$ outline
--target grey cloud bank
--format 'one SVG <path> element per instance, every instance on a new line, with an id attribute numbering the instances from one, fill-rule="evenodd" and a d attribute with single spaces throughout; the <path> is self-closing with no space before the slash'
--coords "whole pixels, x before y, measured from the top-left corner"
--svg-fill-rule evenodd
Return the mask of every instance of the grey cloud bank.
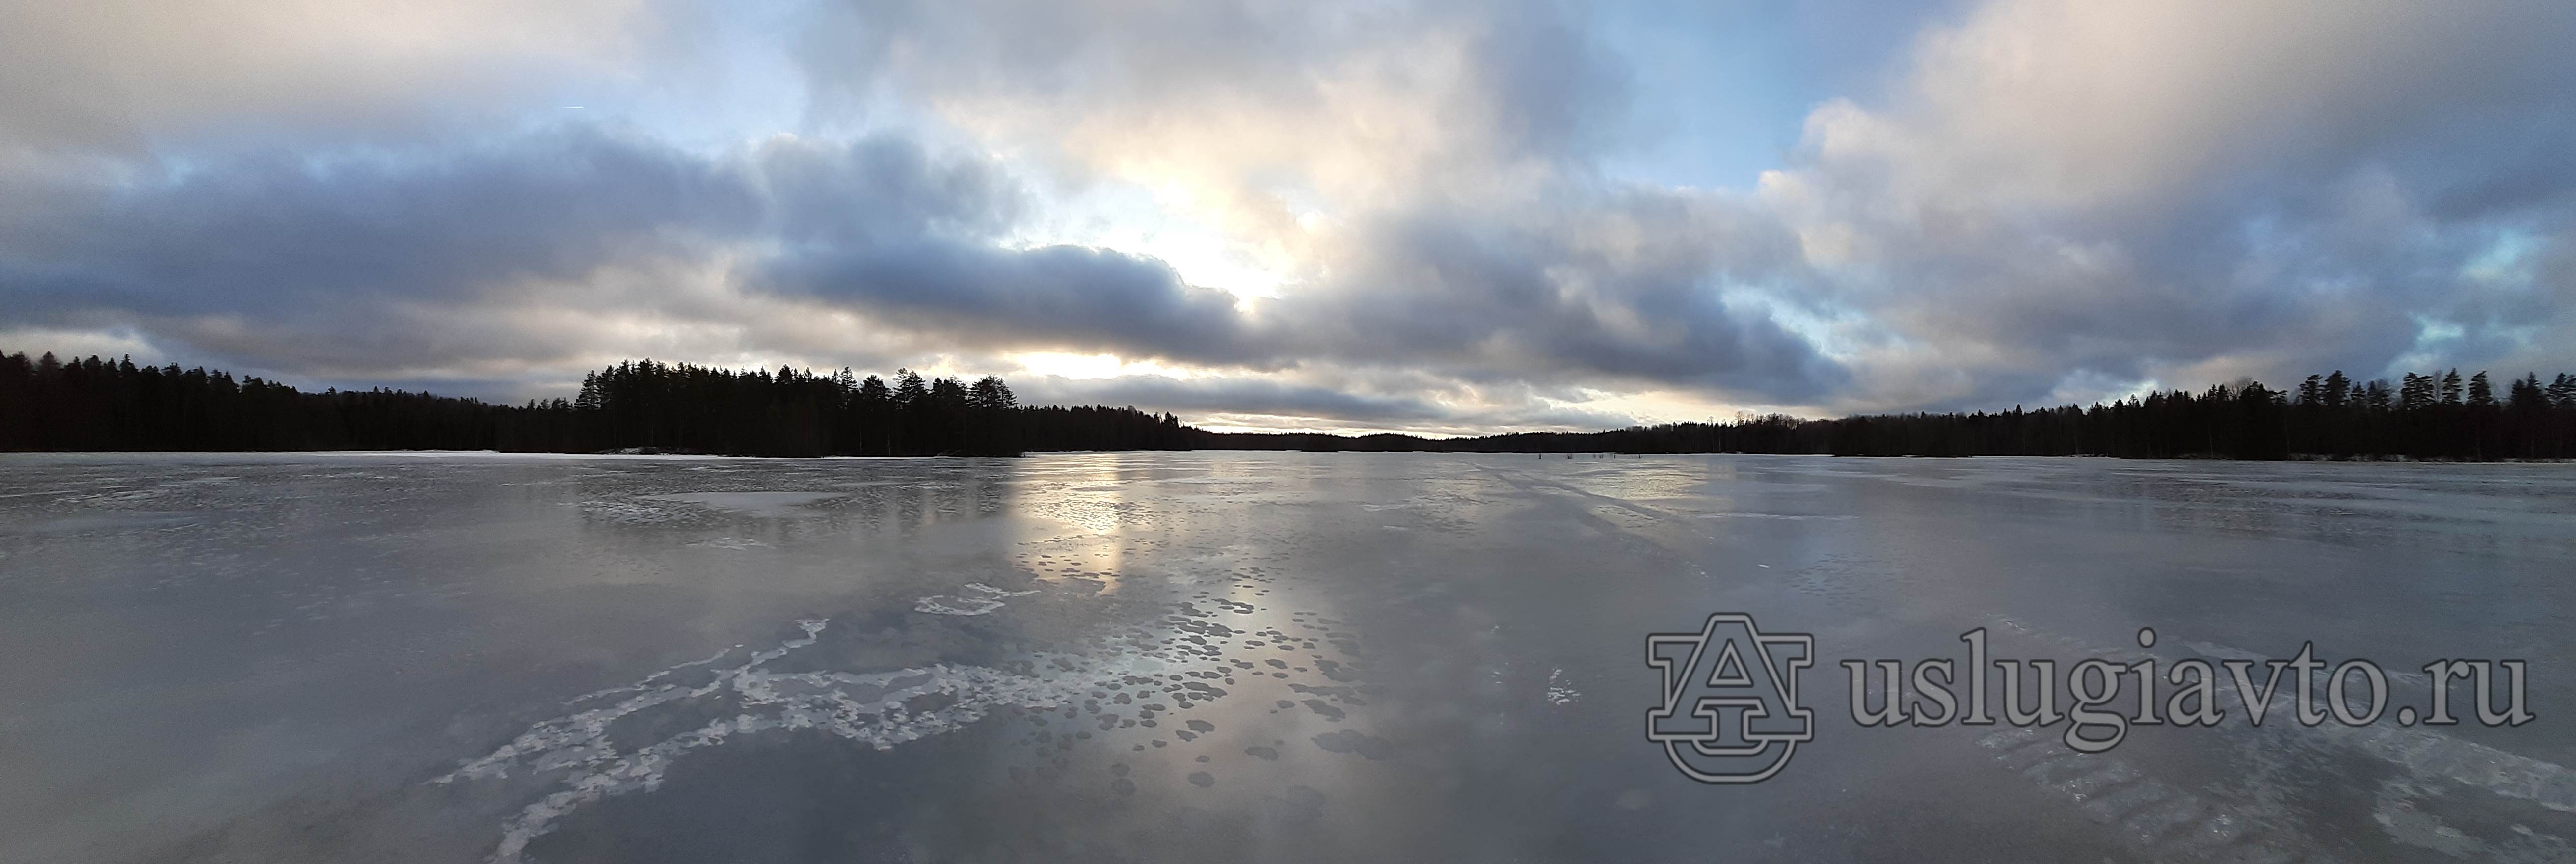
<path id="1" fill-rule="evenodd" d="M 347 53 L 380 35 L 353 12 L 189 42 L 166 33 L 176 19 L 136 7 L 131 37 L 46 9 L 7 13 L 18 60 L 95 74 L 13 75 L 0 115 L 0 349 L 47 350 L 46 337 L 139 343 L 160 356 L 315 381 L 391 380 L 525 396 L 616 357 L 1002 372 L 1066 395 L 1304 424 L 1449 431 L 1696 418 L 1742 409 L 1828 412 L 2002 407 L 2342 368 L 2365 377 L 2436 366 L 2557 369 L 2576 362 L 2576 173 L 2560 157 L 2576 139 L 2576 14 L 2541 5 L 2429 11 L 2396 5 L 2120 8 L 1999 0 L 1921 19 L 1903 53 L 1881 59 L 1886 87 L 1817 105 L 1781 166 L 1734 189 L 1697 188 L 1620 165 L 1664 125 L 1635 115 L 1641 92 L 1675 85 L 1624 53 L 1597 10 L 1541 4 L 1205 4 L 1159 11 L 1114 4 L 782 4 L 755 16 L 674 4 L 573 6 L 493 30 L 508 9 L 454 6 L 415 33 L 421 48 L 376 62 Z M 731 70 L 743 92 L 798 91 L 801 115 L 750 129 L 725 110 L 550 115 L 567 80 L 657 106 L 726 86 L 704 71 Z M 1062 380 L 1026 352 L 1108 354 L 1197 376 Z M 1229 284 L 1209 256 L 1271 274 L 1275 289 Z"/>

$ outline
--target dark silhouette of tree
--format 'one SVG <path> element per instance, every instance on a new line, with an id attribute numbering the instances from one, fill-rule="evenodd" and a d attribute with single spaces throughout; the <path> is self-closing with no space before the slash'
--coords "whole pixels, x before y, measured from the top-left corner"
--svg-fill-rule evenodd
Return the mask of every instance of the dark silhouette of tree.
<path id="1" fill-rule="evenodd" d="M 924 399 L 930 394 L 922 375 L 907 369 L 899 369 L 896 374 L 897 384 L 894 393 L 894 401 L 897 407 L 908 407 Z"/>
<path id="2" fill-rule="evenodd" d="M 988 375 L 978 379 L 968 390 L 968 400 L 971 405 L 980 410 L 1009 409 L 1017 406 L 1016 398 L 1002 378 Z"/>
<path id="3" fill-rule="evenodd" d="M 2410 373 L 2403 374 L 2398 407 L 2408 411 L 2416 411 L 2428 408 L 2436 403 L 2435 388 L 2435 381 L 2432 376 Z"/>
<path id="4" fill-rule="evenodd" d="M 2362 387 L 2362 407 L 2369 411 L 2384 412 L 2394 409 L 2393 389 L 2385 379 L 2374 379 Z"/>
<path id="5" fill-rule="evenodd" d="M 2549 405 L 2549 399 L 2536 373 L 2528 373 L 2524 378 L 2512 380 L 2507 405 L 2513 411 L 2524 413 L 2545 410 Z"/>

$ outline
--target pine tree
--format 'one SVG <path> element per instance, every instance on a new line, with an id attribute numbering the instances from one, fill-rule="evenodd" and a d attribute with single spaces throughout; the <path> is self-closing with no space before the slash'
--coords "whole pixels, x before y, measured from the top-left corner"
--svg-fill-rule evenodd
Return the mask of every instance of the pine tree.
<path id="1" fill-rule="evenodd" d="M 2525 378 L 2510 381 L 2508 407 L 2520 412 L 2535 412 L 2549 408 L 2549 401 L 2536 373 L 2527 373 Z"/>
<path id="2" fill-rule="evenodd" d="M 2409 372 L 2403 375 L 2399 393 L 2399 404 L 2402 409 L 2410 411 L 2422 410 L 2434 404 L 2434 380 L 2432 376 Z"/>
<path id="3" fill-rule="evenodd" d="M 893 394 L 893 402 L 897 408 L 908 408 L 925 401 L 929 395 L 929 389 L 924 379 L 919 373 L 906 369 L 899 369 L 897 373 L 896 384 Z"/>
<path id="4" fill-rule="evenodd" d="M 969 388 L 968 399 L 971 406 L 980 409 L 1004 409 L 1016 407 L 1016 399 L 1002 379 L 996 376 L 987 375 L 979 379 Z"/>

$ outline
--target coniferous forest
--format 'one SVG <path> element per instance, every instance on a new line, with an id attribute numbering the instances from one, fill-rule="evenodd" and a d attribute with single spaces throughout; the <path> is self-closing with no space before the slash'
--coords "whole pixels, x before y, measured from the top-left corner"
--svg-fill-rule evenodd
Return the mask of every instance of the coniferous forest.
<path id="1" fill-rule="evenodd" d="M 2353 380 L 2338 371 L 2280 391 L 2249 380 L 2199 391 L 2167 391 L 2105 404 L 1987 413 L 1924 413 L 1809 420 L 1776 415 L 1727 423 L 1683 423 L 1586 433 L 1522 433 L 1436 440 L 1404 435 L 1226 434 L 1186 426 L 1175 416 L 1130 408 L 1023 406 L 998 376 L 966 381 L 899 370 L 892 379 L 791 369 L 740 371 L 646 360 L 626 362 L 587 375 L 577 396 L 509 405 L 397 390 L 304 392 L 281 383 L 205 369 L 14 354 L 0 356 L 0 451 L 224 451 L 437 449 L 584 453 L 614 451 L 780 456 L 863 455 L 1007 455 L 1031 451 L 1200 449 L 1495 452 L 1804 453 L 1869 456 L 2086 455 L 2150 458 L 2392 458 L 2478 460 L 2576 458 L 2576 375 L 2526 375 L 2497 384 L 2485 373 L 2406 374 L 2400 382 Z"/>
<path id="2" fill-rule="evenodd" d="M 397 390 L 303 392 L 281 383 L 198 368 L 154 367 L 93 357 L 73 362 L 0 355 L 0 450 L 254 450 L 439 449 L 582 453 L 620 451 L 782 456 L 863 455 L 1009 455 L 1031 450 L 1187 449 L 1195 433 L 1174 417 L 1126 408 L 1021 406 L 1002 378 L 987 376 L 971 383 L 899 370 L 892 380 L 790 369 L 738 371 L 650 361 L 625 362 L 587 375 L 576 397 L 509 405 Z"/>

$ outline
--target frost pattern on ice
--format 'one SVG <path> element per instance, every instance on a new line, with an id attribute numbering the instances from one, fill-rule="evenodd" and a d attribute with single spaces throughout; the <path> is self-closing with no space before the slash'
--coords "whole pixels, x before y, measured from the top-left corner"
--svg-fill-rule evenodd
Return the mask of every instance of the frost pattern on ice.
<path id="1" fill-rule="evenodd" d="M 1001 608 L 1004 604 L 996 599 L 977 597 L 963 597 L 947 595 L 934 595 L 917 599 L 915 610 L 922 613 L 958 616 L 974 616 L 986 614 Z"/>
<path id="2" fill-rule="evenodd" d="M 702 492 L 643 496 L 647 500 L 690 504 L 766 518 L 783 519 L 822 515 L 816 508 L 826 503 L 849 497 L 849 492 L 764 491 L 760 492 Z"/>
<path id="3" fill-rule="evenodd" d="M 786 673 L 763 670 L 760 666 L 816 643 L 829 620 L 799 620 L 805 635 L 751 655 L 740 665 L 721 668 L 704 684 L 688 688 L 665 680 L 683 669 L 712 665 L 738 651 L 739 646 L 703 660 L 679 664 L 625 686 L 598 691 L 566 702 L 570 705 L 631 693 L 614 704 L 538 722 L 509 743 L 428 782 L 438 784 L 507 777 L 513 770 L 565 772 L 558 788 L 505 821 L 490 861 L 509 864 L 521 861 L 528 845 L 577 809 L 607 797 L 658 788 L 671 764 L 689 751 L 721 745 L 736 736 L 776 729 L 815 729 L 881 750 L 964 727 L 1010 705 L 1042 709 L 1070 706 L 1084 693 L 1135 671 L 1129 663 L 1098 663 L 1076 655 L 1042 653 L 1029 656 L 1030 675 L 986 667 L 943 664 L 873 673 L 821 672 Z M 739 712 L 636 750 L 621 752 L 609 739 L 609 726 L 621 718 L 680 700 L 711 696 L 732 700 Z M 917 710 L 909 703 L 933 694 L 947 698 L 936 707 Z M 970 585 L 999 596 L 1028 594 Z"/>
<path id="4" fill-rule="evenodd" d="M 978 583 L 969 583 L 963 586 L 964 593 L 956 595 L 935 595 L 919 598 L 916 602 L 915 611 L 926 613 L 959 616 L 973 616 L 987 614 L 1006 605 L 1001 598 L 1032 595 L 1037 590 L 1009 591 Z"/>
<path id="5" fill-rule="evenodd" d="M 2384 722 L 2367 726 L 2275 724 L 2259 729 L 2231 727 L 2236 734 L 2263 734 L 2313 745 L 2334 742 L 2392 763 L 2412 776 L 2384 781 L 2372 818 L 2396 841 L 2461 857 L 2510 862 L 2567 861 L 2576 844 L 2519 824 L 2480 840 L 2414 804 L 2448 783 L 2527 801 L 2556 812 L 2576 812 L 2576 770 L 2421 728 L 2394 727 Z M 2208 860 L 2223 848 L 2237 860 L 2291 860 L 2291 851 L 2316 847 L 2258 795 L 2242 801 L 2236 791 L 2212 783 L 2195 794 L 2108 755 L 2082 756 L 2062 747 L 2055 736 L 2028 727 L 1995 732 L 1980 740 L 2004 765 L 2071 795 L 2096 822 L 2120 821 L 2123 838 L 2151 851 L 2155 860 Z M 2065 648 L 2082 657 L 2112 658 L 2124 653 L 2152 657 L 2167 668 L 2184 656 L 2179 651 L 2110 648 L 2034 627 L 2001 615 L 1988 614 L 1988 623 Z M 2183 645 L 2206 659 L 2262 659 L 2253 653 L 2204 641 Z M 2231 678 L 2222 675 L 2215 684 L 2221 704 L 2246 704 Z"/>
<path id="6" fill-rule="evenodd" d="M 675 521 L 684 518 L 683 514 L 646 504 L 628 501 L 594 499 L 579 502 L 579 509 L 583 517 L 589 520 L 630 524 L 651 524 Z"/>
<path id="7" fill-rule="evenodd" d="M 1573 704 L 1582 696 L 1571 684 L 1570 680 L 1566 679 L 1562 668 L 1552 668 L 1547 684 L 1546 699 L 1551 705 L 1562 706 Z"/>
<path id="8" fill-rule="evenodd" d="M 2314 727 L 2294 725 L 2283 728 L 2297 734 L 2341 742 L 2405 769 L 2419 778 L 2442 778 L 2507 797 L 2527 800 L 2560 813 L 2576 813 L 2576 772 L 2561 765 L 2512 753 L 2422 727 L 2398 727 L 2383 719 L 2375 724 L 2357 727 L 2329 723 Z M 2101 647 L 2004 617 L 1989 614 L 1987 621 L 2027 636 L 2059 644 L 2081 656 L 2114 657 L 2124 654 L 2152 657 L 2167 668 L 2184 656 L 2175 652 L 2153 649 Z M 2185 646 L 2211 660 L 2262 659 L 2253 652 L 2205 642 L 2189 642 Z M 2224 704 L 2241 705 L 2251 700 L 2238 692 L 2231 677 L 2221 676 L 2215 684 Z M 2423 676 L 2398 670 L 2388 670 L 2392 686 L 2425 686 Z M 2314 679 L 2320 692 L 2329 680 L 2321 672 Z"/>

